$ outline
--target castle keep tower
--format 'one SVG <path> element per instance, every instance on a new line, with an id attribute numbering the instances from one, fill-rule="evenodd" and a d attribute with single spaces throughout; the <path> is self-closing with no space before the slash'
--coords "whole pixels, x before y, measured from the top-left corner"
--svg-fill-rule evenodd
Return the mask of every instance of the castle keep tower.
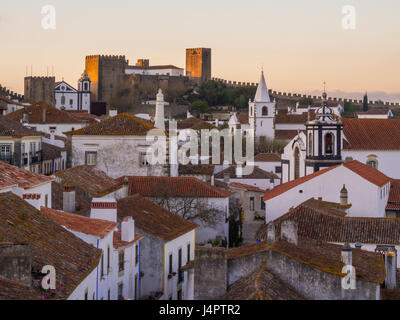
<path id="1" fill-rule="evenodd" d="M 54 91 L 55 85 L 55 77 L 35 77 L 31 76 L 24 78 L 24 96 L 25 100 L 30 101 L 30 100 L 37 101 L 42 101 L 47 103 L 51 105 L 55 105 L 55 95 Z"/>
<path id="2" fill-rule="evenodd" d="M 86 57 L 86 72 L 92 83 L 91 82 L 92 102 L 110 102 L 116 89 L 120 86 L 123 81 L 125 75 L 125 71 L 129 63 L 125 58 L 125 56 L 114 56 L 95 55 Z"/>
<path id="3" fill-rule="evenodd" d="M 186 75 L 199 82 L 200 83 L 207 81 L 211 79 L 211 48 L 193 48 L 191 49 L 186 49 Z"/>

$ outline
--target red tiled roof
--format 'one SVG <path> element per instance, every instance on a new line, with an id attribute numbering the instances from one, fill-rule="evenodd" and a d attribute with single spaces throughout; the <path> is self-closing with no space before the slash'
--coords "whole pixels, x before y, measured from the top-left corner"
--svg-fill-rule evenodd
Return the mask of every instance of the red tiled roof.
<path id="1" fill-rule="evenodd" d="M 71 185 L 81 189 L 89 194 L 93 197 L 102 197 L 108 194 L 120 189 L 122 187 L 122 183 L 110 177 L 104 172 L 99 170 L 92 166 L 85 165 L 81 165 L 68 169 L 56 172 L 55 176 L 64 184 L 68 182 Z"/>
<path id="2" fill-rule="evenodd" d="M 160 197 L 164 196 L 175 197 L 195 197 L 218 198 L 226 198 L 230 196 L 230 192 L 217 188 L 209 184 L 192 177 L 128 177 L 129 181 L 129 195 L 139 194 L 145 197 Z M 124 176 L 118 180 L 123 183 Z"/>
<path id="3" fill-rule="evenodd" d="M 209 175 L 209 176 L 213 175 L 215 167 L 214 165 L 201 165 L 203 164 L 196 165 L 190 164 L 188 165 L 179 165 L 179 174 L 180 176 L 189 175 Z"/>
<path id="4" fill-rule="evenodd" d="M 249 191 L 260 192 L 264 192 L 266 191 L 259 188 L 260 187 L 244 184 L 239 183 L 233 182 L 235 183 L 230 183 L 229 186 L 231 188 L 241 189 Z"/>
<path id="5" fill-rule="evenodd" d="M 0 136 L 7 137 L 13 137 L 34 136 L 42 136 L 42 134 L 22 125 L 19 121 L 15 121 L 7 118 L 7 117 L 0 115 Z"/>
<path id="6" fill-rule="evenodd" d="M 308 120 L 308 113 L 305 113 L 301 114 L 277 114 L 275 117 L 275 123 L 278 124 L 305 124 Z M 314 115 L 311 117 L 314 118 Z"/>
<path id="7" fill-rule="evenodd" d="M 136 227 L 146 233 L 163 239 L 166 241 L 170 241 L 179 237 L 197 228 L 198 225 L 190 221 L 185 219 L 178 215 L 171 212 L 136 193 L 135 195 L 118 200 L 118 219 L 122 221 L 125 217 L 130 216 L 134 219 Z"/>
<path id="8" fill-rule="evenodd" d="M 391 183 L 391 187 L 389 195 L 388 203 L 386 209 L 389 210 L 400 211 L 400 179 L 392 179 Z"/>
<path id="9" fill-rule="evenodd" d="M 390 109 L 381 109 L 375 108 L 377 109 L 371 109 L 366 112 L 359 112 L 356 114 L 363 115 L 387 115 L 389 113 Z"/>
<path id="10" fill-rule="evenodd" d="M 298 235 L 300 237 L 334 243 L 356 243 L 382 245 L 400 245 L 400 219 L 396 218 L 376 218 L 354 217 L 349 217 L 338 214 L 340 211 L 321 207 L 317 208 L 311 206 L 306 203 L 301 204 L 301 205 L 273 221 L 276 232 L 276 237 L 279 238 L 282 222 L 292 220 L 296 222 L 298 226 Z M 268 225 L 264 224 L 255 235 L 255 239 L 260 240 L 267 240 L 268 230 Z"/>
<path id="11" fill-rule="evenodd" d="M 70 213 L 49 208 L 42 207 L 40 211 L 55 222 L 63 226 L 72 231 L 79 232 L 85 234 L 103 238 L 111 232 L 117 227 L 117 223 L 112 222 L 104 220 L 94 219 L 87 217 L 81 216 L 77 214 Z"/>
<path id="12" fill-rule="evenodd" d="M 344 277 L 342 270 L 344 265 L 341 258 L 342 246 L 325 243 L 319 243 L 318 241 L 304 238 L 300 238 L 297 246 L 282 240 L 277 241 L 270 246 L 271 250 L 314 268 L 325 272 L 338 275 Z M 385 268 L 383 256 L 378 253 L 361 250 L 353 250 L 352 261 L 358 276 L 363 281 L 380 284 L 384 283 L 385 277 Z"/>
<path id="13" fill-rule="evenodd" d="M 68 135 L 104 135 L 108 136 L 117 135 L 130 135 L 143 136 L 147 135 L 148 131 L 156 128 L 147 122 L 143 120 L 133 116 L 127 113 L 121 113 L 116 116 L 112 117 L 106 119 L 101 122 L 96 122 L 84 128 L 66 133 Z"/>
<path id="14" fill-rule="evenodd" d="M 122 235 L 121 231 L 115 231 L 113 235 L 113 246 L 115 249 L 119 249 L 119 248 L 131 245 L 144 238 L 143 237 L 143 236 L 139 234 L 136 233 L 135 236 L 134 240 L 130 242 L 122 241 Z"/>
<path id="15" fill-rule="evenodd" d="M 6 117 L 13 120 L 18 121 L 22 120 L 24 113 L 28 113 L 28 124 L 40 124 L 44 123 L 49 124 L 62 124 L 66 123 L 71 124 L 88 122 L 81 119 L 76 118 L 66 111 L 60 110 L 44 102 L 37 102 L 9 114 Z M 46 117 L 43 123 L 43 110 L 46 110 Z"/>
<path id="16" fill-rule="evenodd" d="M 260 253 L 268 251 L 268 247 L 266 243 L 267 242 L 258 242 L 260 243 L 255 243 L 238 247 L 228 249 L 227 254 L 228 261 L 229 260 L 233 260 L 242 258 L 259 253 Z"/>
<path id="17" fill-rule="evenodd" d="M 343 166 L 357 174 L 366 180 L 380 187 L 384 185 L 390 181 L 390 178 L 385 175 L 376 169 L 369 166 L 361 163 L 355 160 L 348 163 L 343 164 Z M 267 201 L 289 190 L 306 182 L 327 172 L 339 167 L 341 165 L 337 165 L 332 167 L 326 168 L 295 180 L 293 180 L 275 187 L 275 189 L 267 190 L 264 196 L 264 201 Z"/>
<path id="18" fill-rule="evenodd" d="M 229 174 L 230 178 L 233 179 L 272 179 L 276 180 L 280 178 L 274 173 L 265 171 L 257 166 L 254 166 L 254 168 L 253 172 L 249 175 L 243 175 L 242 177 L 238 177 L 236 173 L 236 166 L 230 166 L 230 167 L 216 174 L 215 177 L 217 179 L 224 179 L 225 174 Z"/>
<path id="19" fill-rule="evenodd" d="M 254 162 L 281 162 L 281 156 L 280 154 L 272 153 L 260 153 L 262 154 L 257 154 L 254 159 Z"/>
<path id="20" fill-rule="evenodd" d="M 190 117 L 177 123 L 177 128 L 178 130 L 191 129 L 196 130 L 207 129 L 211 130 L 214 129 L 218 129 L 217 127 L 203 120 L 194 117 Z"/>
<path id="21" fill-rule="evenodd" d="M 299 132 L 300 131 L 294 130 L 276 130 L 275 133 L 275 139 L 280 140 L 290 140 L 294 138 Z"/>
<path id="22" fill-rule="evenodd" d="M 84 279 L 98 266 L 102 252 L 98 249 L 80 239 L 17 196 L 10 192 L 0 194 L 0 242 L 22 243 L 29 245 L 32 253 L 32 264 L 33 270 L 42 270 L 43 266 L 48 265 L 54 266 L 57 272 L 57 289 L 54 296 L 49 297 L 49 299 L 67 299 Z M 0 282 L 0 299 L 5 299 L 14 297 L 19 295 L 22 289 L 14 286 L 7 290 L 16 290 L 13 295 L 4 297 L 3 292 L 3 284 Z M 43 295 L 39 282 L 34 282 L 32 289 L 36 295 L 37 299 L 41 299 Z M 31 296 L 32 291 L 28 287 L 25 291 Z M 26 298 L 22 294 L 19 299 Z"/>
<path id="23" fill-rule="evenodd" d="M 17 185 L 21 188 L 28 189 L 43 183 L 50 182 L 54 180 L 54 178 L 49 177 L 27 171 L 27 170 L 10 165 L 4 162 L 0 161 L 0 188 L 8 187 L 13 185 Z"/>
<path id="24" fill-rule="evenodd" d="M 349 145 L 345 148 L 352 150 L 400 150 L 400 121 L 399 117 L 394 119 L 343 119 L 343 131 L 345 136 L 349 143 Z"/>
<path id="25" fill-rule="evenodd" d="M 249 124 L 249 115 L 247 114 L 240 113 L 242 114 L 238 114 L 237 117 L 238 120 L 240 124 Z"/>

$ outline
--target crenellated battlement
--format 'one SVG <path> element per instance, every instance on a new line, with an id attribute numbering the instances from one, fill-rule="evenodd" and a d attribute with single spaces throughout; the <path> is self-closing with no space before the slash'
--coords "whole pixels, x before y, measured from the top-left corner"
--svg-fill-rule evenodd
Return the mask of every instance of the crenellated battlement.
<path id="1" fill-rule="evenodd" d="M 11 97 L 11 99 L 17 99 L 19 101 L 23 101 L 24 99 L 24 95 L 16 93 L 15 92 L 0 85 L 0 95 L 7 96 Z"/>
<path id="2" fill-rule="evenodd" d="M 321 96 L 294 93 L 280 92 L 269 89 L 269 94 L 273 96 L 278 98 L 295 99 L 302 99 L 304 98 L 316 100 L 322 100 Z M 240 87 L 257 87 L 259 84 L 251 82 L 246 82 L 228 81 L 224 79 L 218 78 L 213 78 L 210 80 L 226 84 L 227 86 Z M 357 104 L 363 104 L 363 100 L 351 99 L 342 98 L 334 97 L 328 97 L 328 101 L 342 103 L 347 102 Z M 389 107 L 400 107 L 400 103 L 376 101 L 369 101 L 369 105 L 381 106 L 383 105 Z"/>

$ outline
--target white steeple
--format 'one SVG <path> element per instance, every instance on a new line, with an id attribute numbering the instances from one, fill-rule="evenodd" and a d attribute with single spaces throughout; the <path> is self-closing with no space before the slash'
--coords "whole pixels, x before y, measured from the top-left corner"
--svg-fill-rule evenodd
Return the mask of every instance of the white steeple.
<path id="1" fill-rule="evenodd" d="M 164 107 L 165 103 L 164 100 L 164 96 L 162 92 L 162 89 L 159 89 L 157 96 L 156 103 L 155 122 L 155 127 L 163 131 L 165 131 L 165 118 Z"/>
<path id="2" fill-rule="evenodd" d="M 257 102 L 271 102 L 266 83 L 264 75 L 264 74 L 263 70 L 261 76 L 258 86 L 255 97 L 254 101 Z"/>

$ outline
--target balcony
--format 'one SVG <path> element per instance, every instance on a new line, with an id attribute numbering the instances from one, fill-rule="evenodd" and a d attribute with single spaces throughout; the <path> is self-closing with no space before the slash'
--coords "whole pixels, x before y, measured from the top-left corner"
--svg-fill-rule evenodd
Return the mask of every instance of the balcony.
<path id="1" fill-rule="evenodd" d="M 7 163 L 11 165 L 14 165 L 15 160 L 13 156 L 8 154 L 0 154 L 0 161 L 2 161 Z"/>
<path id="2" fill-rule="evenodd" d="M 35 164 L 41 162 L 42 160 L 42 152 L 40 151 L 36 152 L 31 158 L 31 164 Z"/>

